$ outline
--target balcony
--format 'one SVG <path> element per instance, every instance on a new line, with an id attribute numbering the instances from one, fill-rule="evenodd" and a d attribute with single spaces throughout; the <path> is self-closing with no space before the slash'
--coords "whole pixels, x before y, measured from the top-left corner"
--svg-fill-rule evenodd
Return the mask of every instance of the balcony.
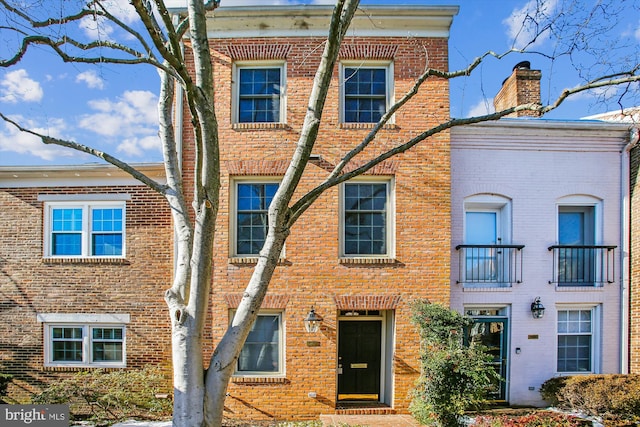
<path id="1" fill-rule="evenodd" d="M 462 283 L 466 286 L 510 287 L 515 283 L 522 283 L 522 250 L 525 245 L 459 245 L 454 248 L 459 252 L 459 273 L 457 283 Z"/>
<path id="2" fill-rule="evenodd" d="M 606 283 L 613 283 L 615 280 L 615 246 L 573 245 L 553 245 L 548 248 L 549 251 L 553 251 L 553 279 L 548 283 L 566 287 L 575 286 L 601 286 Z"/>

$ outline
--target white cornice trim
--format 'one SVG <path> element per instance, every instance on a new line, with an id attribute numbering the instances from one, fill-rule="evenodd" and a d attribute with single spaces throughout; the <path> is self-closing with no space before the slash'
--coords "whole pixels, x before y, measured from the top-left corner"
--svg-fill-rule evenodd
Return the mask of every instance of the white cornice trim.
<path id="1" fill-rule="evenodd" d="M 221 7 L 209 13 L 207 18 L 208 34 L 209 38 L 295 37 L 326 37 L 333 6 L 327 5 L 256 6 Z M 347 35 L 366 37 L 372 36 L 387 37 L 448 37 L 453 18 L 459 11 L 458 6 L 412 6 L 392 4 L 388 5 L 361 5 L 353 19 Z M 170 10 L 174 13 L 184 13 L 184 7 L 175 7 Z"/>
<path id="2" fill-rule="evenodd" d="M 97 164 L 88 164 L 84 165 L 44 166 L 0 166 L 0 188 L 57 187 L 85 187 L 108 186 L 126 186 L 143 185 L 140 181 L 136 180 L 123 171 L 111 165 Z M 132 164 L 131 166 L 161 184 L 166 183 L 164 167 L 163 163 L 145 163 L 143 164 Z"/>
<path id="3" fill-rule="evenodd" d="M 130 323 L 130 314 L 114 313 L 103 314 L 67 313 L 37 313 L 36 318 L 37 322 L 42 323 L 92 323 L 115 324 L 126 324 Z"/>

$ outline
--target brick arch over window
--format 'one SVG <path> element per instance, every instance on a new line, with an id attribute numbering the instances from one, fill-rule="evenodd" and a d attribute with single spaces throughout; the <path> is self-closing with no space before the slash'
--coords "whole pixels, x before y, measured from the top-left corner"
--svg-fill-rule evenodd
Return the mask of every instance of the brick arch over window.
<path id="1" fill-rule="evenodd" d="M 292 48 L 292 46 L 288 44 L 243 44 L 241 45 L 231 45 L 227 47 L 227 53 L 233 61 L 269 60 L 283 60 L 287 58 Z"/>
<path id="2" fill-rule="evenodd" d="M 401 299 L 400 295 L 337 295 L 333 297 L 338 310 L 389 310 L 396 309 Z"/>
<path id="3" fill-rule="evenodd" d="M 342 60 L 356 59 L 379 60 L 393 60 L 398 49 L 398 45 L 364 44 L 343 44 L 340 49 L 339 58 Z"/>

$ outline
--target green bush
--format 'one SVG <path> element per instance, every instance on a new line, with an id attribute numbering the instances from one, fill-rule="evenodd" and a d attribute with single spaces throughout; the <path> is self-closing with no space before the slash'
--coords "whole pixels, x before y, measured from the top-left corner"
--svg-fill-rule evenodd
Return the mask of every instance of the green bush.
<path id="1" fill-rule="evenodd" d="M 145 368 L 141 370 L 116 370 L 112 371 L 96 370 L 78 372 L 74 376 L 51 385 L 42 392 L 31 399 L 33 404 L 70 404 L 70 416 L 74 419 L 91 419 L 97 421 L 114 421 L 130 418 L 157 419 L 165 417 L 171 414 L 172 406 L 170 399 L 162 399 L 155 396 L 167 392 L 167 382 L 158 369 L 154 368 Z"/>
<path id="2" fill-rule="evenodd" d="M 7 388 L 8 384 L 12 381 L 13 377 L 13 375 L 0 373 L 0 403 L 4 403 L 3 397 L 6 396 Z"/>
<path id="3" fill-rule="evenodd" d="M 632 375 L 613 374 L 609 375 L 583 375 L 549 379 L 541 386 L 541 394 L 544 399 L 554 406 L 608 419 L 640 420 L 640 375 Z"/>
<path id="4" fill-rule="evenodd" d="M 414 302 L 412 319 L 419 328 L 421 339 L 421 373 L 415 390 L 410 409 L 415 418 L 424 424 L 451 427 L 463 425 L 463 417 L 466 410 L 479 408 L 487 402 L 486 398 L 492 386 L 500 380 L 497 373 L 489 363 L 491 357 L 486 353 L 486 348 L 476 343 L 465 345 L 463 341 L 463 331 L 473 323 L 473 319 L 462 315 L 439 304 L 432 304 L 424 300 Z"/>

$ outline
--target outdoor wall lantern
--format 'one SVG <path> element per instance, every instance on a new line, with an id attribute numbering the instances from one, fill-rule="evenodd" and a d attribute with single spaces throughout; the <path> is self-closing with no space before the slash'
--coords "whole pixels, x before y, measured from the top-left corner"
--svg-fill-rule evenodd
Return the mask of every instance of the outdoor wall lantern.
<path id="1" fill-rule="evenodd" d="M 313 306 L 310 311 L 304 320 L 304 325 L 307 332 L 312 333 L 316 333 L 319 329 L 323 318 L 317 315 Z"/>
<path id="2" fill-rule="evenodd" d="M 531 311 L 533 318 L 538 319 L 542 318 L 544 315 L 545 308 L 541 302 L 540 297 L 536 297 L 536 299 L 531 304 Z"/>

